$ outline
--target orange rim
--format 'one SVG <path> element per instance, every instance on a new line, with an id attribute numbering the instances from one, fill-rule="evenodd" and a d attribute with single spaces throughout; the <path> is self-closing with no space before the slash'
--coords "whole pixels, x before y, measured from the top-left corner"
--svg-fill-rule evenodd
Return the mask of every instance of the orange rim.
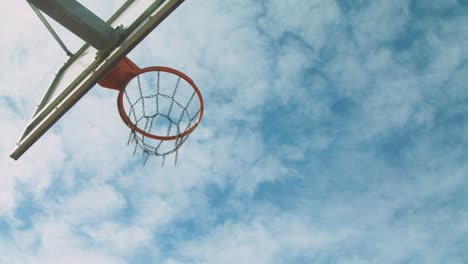
<path id="1" fill-rule="evenodd" d="M 118 107 L 118 111 L 121 118 L 126 125 L 131 129 L 146 137 L 158 140 L 174 140 L 179 138 L 184 137 L 191 133 L 198 125 L 202 119 L 204 108 L 204 104 L 202 96 L 200 91 L 194 82 L 188 76 L 181 72 L 177 70 L 168 67 L 158 66 L 154 66 L 152 67 L 148 67 L 140 70 L 136 75 L 129 79 L 123 84 L 122 88 L 119 92 L 117 103 Z M 196 93 L 199 100 L 200 106 L 200 110 L 196 122 L 187 130 L 180 134 L 172 136 L 161 136 L 153 134 L 146 132 L 138 127 L 135 123 L 133 123 L 125 111 L 124 104 L 123 105 L 125 90 L 130 82 L 136 77 L 141 74 L 152 71 L 167 72 L 176 75 L 180 77 L 190 84 Z"/>

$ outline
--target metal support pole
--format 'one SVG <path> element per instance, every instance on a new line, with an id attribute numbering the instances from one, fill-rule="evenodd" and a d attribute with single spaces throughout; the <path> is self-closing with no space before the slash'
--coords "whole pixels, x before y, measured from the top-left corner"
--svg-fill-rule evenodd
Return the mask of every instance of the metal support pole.
<path id="1" fill-rule="evenodd" d="M 63 26 L 98 50 L 102 50 L 107 48 L 117 39 L 118 35 L 117 31 L 93 13 L 78 2 L 74 0 L 26 0 L 33 5 Z"/>
<path id="2" fill-rule="evenodd" d="M 65 52 L 69 57 L 73 57 L 73 53 L 69 51 L 65 44 L 63 42 L 45 18 L 41 13 L 35 6 L 30 3 L 29 4 L 33 10 L 37 15 L 41 21 L 52 35 L 53 35 L 54 38 Z"/>

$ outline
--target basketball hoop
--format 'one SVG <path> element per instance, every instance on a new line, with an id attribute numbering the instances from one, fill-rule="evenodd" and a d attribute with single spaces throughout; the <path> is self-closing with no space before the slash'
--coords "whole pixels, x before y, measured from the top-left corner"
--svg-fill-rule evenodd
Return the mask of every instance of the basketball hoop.
<path id="1" fill-rule="evenodd" d="M 203 115 L 203 100 L 200 92 L 191 79 L 179 71 L 165 67 L 153 67 L 141 69 L 126 57 L 129 53 L 182 4 L 185 0 L 160 0 L 156 1 L 138 0 L 127 1 L 105 21 L 84 6 L 77 0 L 26 0 L 40 20 L 65 52 L 70 57 L 55 75 L 54 79 L 38 104 L 10 155 L 13 159 L 17 160 L 90 90 L 98 83 L 102 86 L 119 91 L 118 102 L 118 113 L 131 131 L 128 143 L 135 144 L 134 154 L 139 147 L 142 151 L 146 162 L 149 156 L 162 156 L 163 164 L 167 155 L 175 152 L 175 163 L 177 160 L 178 150 L 198 125 Z M 67 47 L 43 14 L 54 20 L 65 29 L 86 43 L 73 54 Z M 144 80 L 152 78 L 156 80 L 147 82 Z"/>
<path id="2" fill-rule="evenodd" d="M 193 81 L 185 74 L 177 70 L 167 67 L 157 66 L 140 69 L 132 62 L 128 58 L 124 58 L 115 68 L 98 83 L 102 86 L 108 88 L 119 90 L 117 102 L 119 115 L 123 121 L 131 130 L 127 144 L 135 146 L 132 154 L 136 154 L 137 150 L 141 149 L 144 156 L 144 165 L 150 156 L 161 156 L 163 166 L 167 155 L 175 153 L 174 163 L 177 164 L 178 154 L 179 149 L 199 124 L 203 115 L 204 105 L 202 96 L 200 91 Z M 198 101 L 197 105 L 194 101 Z"/>

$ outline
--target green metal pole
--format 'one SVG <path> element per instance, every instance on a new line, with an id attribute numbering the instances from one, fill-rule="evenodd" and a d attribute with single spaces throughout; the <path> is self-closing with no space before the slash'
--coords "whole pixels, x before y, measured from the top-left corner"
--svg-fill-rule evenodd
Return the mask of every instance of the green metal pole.
<path id="1" fill-rule="evenodd" d="M 64 51 L 66 52 L 67 56 L 72 57 L 73 55 L 73 53 L 68 50 L 66 46 L 54 30 L 42 14 L 35 6 L 28 2 L 31 7 L 44 25 L 45 25 L 48 30 L 52 35 Z"/>
<path id="2" fill-rule="evenodd" d="M 112 45 L 119 38 L 119 32 L 113 28 L 100 18 L 85 7 L 75 0 L 26 0 L 73 33 L 98 50 L 104 50 Z"/>

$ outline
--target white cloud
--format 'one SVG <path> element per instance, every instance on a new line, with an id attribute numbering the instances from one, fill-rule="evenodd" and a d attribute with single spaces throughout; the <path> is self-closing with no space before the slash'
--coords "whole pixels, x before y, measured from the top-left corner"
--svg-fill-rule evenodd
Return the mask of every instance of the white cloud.
<path id="1" fill-rule="evenodd" d="M 327 45 L 327 41 L 330 33 L 334 32 L 335 28 L 341 21 L 341 15 L 337 5 L 334 1 L 329 1 L 319 0 L 309 1 L 299 0 L 291 1 L 272 0 L 264 4 L 267 12 L 260 22 L 263 30 L 268 34 L 277 39 L 283 35 L 288 33 L 297 35 L 313 48 L 317 50 L 322 48 Z"/>
<path id="2" fill-rule="evenodd" d="M 192 263 L 282 263 L 289 262 L 296 257 L 313 255 L 321 250 L 326 250 L 332 246 L 354 235 L 354 232 L 343 229 L 333 232 L 323 231 L 293 214 L 271 211 L 265 207 L 255 212 L 260 214 L 247 217 L 242 217 L 242 221 L 232 222 L 227 222 L 212 229 L 210 233 L 193 241 L 182 244 L 178 251 L 182 259 L 188 259 Z"/>
<path id="3" fill-rule="evenodd" d="M 402 0 L 395 1 L 373 1 L 363 7 L 362 10 L 351 11 L 350 23 L 352 26 L 352 31 L 354 35 L 353 41 L 356 41 L 364 50 L 377 48 L 381 45 L 388 45 L 390 42 L 400 38 L 402 33 L 404 33 L 410 21 L 411 15 L 409 9 L 409 2 Z"/>
<path id="4" fill-rule="evenodd" d="M 85 227 L 84 231 L 95 243 L 109 251 L 114 255 L 121 256 L 127 256 L 133 254 L 138 250 L 145 247 L 151 247 L 152 237 L 150 230 L 140 226 L 132 226 L 117 224 L 110 222 L 105 222 L 96 226 Z"/>
<path id="5" fill-rule="evenodd" d="M 85 240 L 77 236 L 73 227 L 67 224 L 49 219 L 45 219 L 37 223 L 35 229 L 31 231 L 19 232 L 15 235 L 14 245 L 11 240 L 0 239 L 2 258 L 6 263 L 65 263 L 125 263 L 124 261 L 90 246 L 85 244 Z M 23 239 L 28 236 L 30 239 Z"/>
<path id="6" fill-rule="evenodd" d="M 77 225 L 89 222 L 101 221 L 104 219 L 111 217 L 125 207 L 125 199 L 110 186 L 102 185 L 100 186 L 91 186 L 80 191 L 76 194 L 61 201 L 56 205 L 52 207 L 52 214 L 56 214 L 55 217 L 59 217 L 69 223 Z"/>
<path id="7" fill-rule="evenodd" d="M 0 204 L 2 205 L 0 211 L 0 216 L 7 216 L 11 218 L 12 217 L 12 213 L 17 203 L 17 200 L 15 196 L 17 196 L 17 195 L 14 188 L 15 186 L 14 178 L 10 175 L 5 175 L 0 184 Z"/>

